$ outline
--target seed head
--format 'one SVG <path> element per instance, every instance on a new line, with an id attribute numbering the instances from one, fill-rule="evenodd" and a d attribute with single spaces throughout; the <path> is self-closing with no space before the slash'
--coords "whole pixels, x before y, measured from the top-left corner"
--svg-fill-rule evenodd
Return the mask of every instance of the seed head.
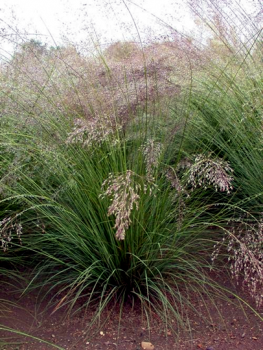
<path id="1" fill-rule="evenodd" d="M 200 187 L 208 188 L 206 186 L 212 185 L 215 189 L 223 192 L 225 191 L 229 194 L 233 188 L 231 184 L 234 178 L 228 173 L 233 173 L 233 170 L 230 166 L 228 162 L 218 158 L 212 159 L 210 153 L 207 158 L 206 156 L 202 154 L 196 156 L 194 163 L 189 169 L 188 178 L 188 183 L 192 185 L 193 188 Z"/>

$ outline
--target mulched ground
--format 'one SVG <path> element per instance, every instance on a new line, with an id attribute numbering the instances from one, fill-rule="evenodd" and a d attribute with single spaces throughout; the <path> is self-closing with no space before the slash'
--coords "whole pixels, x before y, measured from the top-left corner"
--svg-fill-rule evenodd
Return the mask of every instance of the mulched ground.
<path id="1" fill-rule="evenodd" d="M 125 306 L 120 325 L 118 311 L 113 311 L 104 326 L 95 326 L 88 333 L 86 330 L 92 316 L 92 311 L 79 313 L 70 317 L 65 316 L 65 312 L 62 308 L 52 314 L 53 308 L 48 308 L 48 298 L 40 303 L 36 294 L 31 293 L 22 297 L 9 285 L 3 284 L 0 293 L 0 324 L 20 330 L 59 346 L 64 349 L 71 350 L 75 349 L 80 350 L 137 350 L 142 349 L 142 342 L 150 342 L 156 350 L 263 350 L 263 310 L 258 310 L 259 317 L 248 307 L 230 294 L 224 300 L 220 299 L 213 302 L 204 295 L 203 297 L 190 295 L 192 305 L 198 310 L 198 314 L 194 314 L 190 311 L 185 310 L 185 325 L 191 324 L 191 331 L 181 331 L 178 337 L 173 333 L 173 329 L 167 328 L 156 315 L 152 315 L 151 328 L 148 329 L 146 320 L 142 316 L 140 308 L 136 304 L 133 310 L 129 304 Z M 0 330 L 0 340 L 6 338 L 10 344 L 0 346 L 1 350 L 44 350 L 55 349 L 51 346 L 25 337 L 15 335 Z M 111 310 L 107 310 L 102 317 L 103 322 Z M 242 292 L 241 297 L 249 300 L 248 295 Z M 8 307 L 2 300 L 9 300 Z M 176 320 L 173 320 L 174 328 L 176 328 Z M 226 277 L 225 282 L 229 282 Z"/>

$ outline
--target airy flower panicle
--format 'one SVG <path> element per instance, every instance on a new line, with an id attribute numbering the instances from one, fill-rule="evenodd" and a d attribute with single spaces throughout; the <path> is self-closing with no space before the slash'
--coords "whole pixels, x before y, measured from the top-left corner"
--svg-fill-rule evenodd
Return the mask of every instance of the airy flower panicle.
<path id="1" fill-rule="evenodd" d="M 74 122 L 74 129 L 69 135 L 66 141 L 67 144 L 74 143 L 81 143 L 85 147 L 90 147 L 96 144 L 100 144 L 105 141 L 109 140 L 111 135 L 118 130 L 120 130 L 120 126 L 115 123 L 109 116 L 104 115 L 90 120 L 80 119 L 76 119 Z"/>
<path id="2" fill-rule="evenodd" d="M 21 236 L 22 234 L 22 227 L 21 223 L 13 222 L 14 219 L 10 217 L 7 217 L 0 221 L 0 237 L 1 247 L 5 253 L 5 251 L 7 251 L 9 245 L 12 239 L 12 234 L 15 232 L 18 237 L 20 244 L 22 244 Z"/>
<path id="3" fill-rule="evenodd" d="M 131 170 L 127 170 L 125 174 L 115 176 L 112 174 L 103 182 L 102 186 L 103 188 L 107 187 L 105 192 L 101 197 L 107 196 L 111 198 L 111 204 L 108 209 L 108 216 L 115 215 L 116 219 L 114 228 L 117 228 L 116 235 L 117 240 L 124 240 L 126 231 L 129 227 L 131 223 L 131 218 L 130 218 L 132 210 L 135 207 L 138 211 L 139 205 L 139 200 L 140 198 L 139 193 L 142 189 L 140 184 L 136 182 L 134 178 L 135 174 Z"/>
<path id="4" fill-rule="evenodd" d="M 176 171 L 172 168 L 168 168 L 165 174 L 165 175 L 167 179 L 170 183 L 172 188 L 176 189 L 179 194 L 180 194 L 186 191 L 185 190 L 179 178 L 176 173 Z"/>
<path id="5" fill-rule="evenodd" d="M 159 164 L 159 160 L 162 152 L 163 147 L 161 143 L 159 142 L 154 141 L 153 139 L 150 139 L 141 147 L 145 162 L 146 166 L 146 172 L 149 177 L 153 177 L 154 173 L 154 172 L 157 168 Z"/>
<path id="6" fill-rule="evenodd" d="M 225 191 L 229 194 L 233 188 L 231 184 L 234 178 L 228 173 L 233 173 L 233 170 L 230 166 L 228 162 L 218 158 L 212 160 L 209 155 L 208 157 L 203 154 L 196 156 L 194 163 L 189 170 L 189 174 L 188 183 L 192 185 L 193 188 L 200 187 L 207 188 L 208 185 L 212 185 L 215 189 L 223 192 Z"/>
<path id="7" fill-rule="evenodd" d="M 99 197 L 103 198 L 107 196 L 111 199 L 111 204 L 108 209 L 108 216 L 113 215 L 116 217 L 114 229 L 115 227 L 116 231 L 116 238 L 119 240 L 125 240 L 125 234 L 131 223 L 131 213 L 134 208 L 138 211 L 139 207 L 140 193 L 152 195 L 153 189 L 157 189 L 157 185 L 153 182 L 154 178 L 142 177 L 130 170 L 127 170 L 124 174 L 118 175 L 110 174 L 108 178 L 103 182 L 102 187 L 104 193 Z"/>
<path id="8" fill-rule="evenodd" d="M 249 226 L 244 223 L 237 224 L 230 230 L 225 232 L 225 236 L 223 237 L 221 242 L 219 242 L 215 245 L 215 249 L 212 256 L 212 262 L 216 259 L 219 253 L 221 246 L 226 243 L 226 247 L 230 257 L 228 259 L 231 264 L 230 267 L 232 276 L 238 284 L 242 275 L 242 285 L 247 287 L 250 294 L 254 299 L 258 308 L 260 308 L 263 304 L 263 251 L 262 247 L 263 237 L 263 220 L 256 225 L 251 225 Z"/>
<path id="9" fill-rule="evenodd" d="M 180 180 L 177 174 L 175 169 L 171 167 L 169 167 L 166 171 L 165 175 L 167 179 L 170 183 L 171 187 L 175 189 L 176 193 L 174 197 L 174 200 L 177 204 L 177 209 L 178 207 L 177 214 L 177 228 L 180 229 L 182 225 L 184 217 L 184 214 L 186 206 L 185 204 L 184 197 L 189 197 L 189 195 Z"/>

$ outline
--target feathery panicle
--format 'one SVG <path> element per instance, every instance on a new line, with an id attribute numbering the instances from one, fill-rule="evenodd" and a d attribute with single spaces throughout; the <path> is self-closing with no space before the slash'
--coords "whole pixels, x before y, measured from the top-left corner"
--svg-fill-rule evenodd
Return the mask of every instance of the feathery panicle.
<path id="1" fill-rule="evenodd" d="M 170 183 L 172 188 L 176 189 L 176 194 L 174 198 L 174 201 L 176 201 L 178 206 L 177 217 L 177 229 L 180 229 L 182 225 L 184 217 L 185 209 L 186 207 L 183 195 L 184 195 L 189 198 L 189 195 L 180 180 L 174 168 L 170 167 L 171 168 L 168 168 L 165 175 L 167 179 Z"/>
<path id="2" fill-rule="evenodd" d="M 193 188 L 200 187 L 208 188 L 207 186 L 211 185 L 218 191 L 226 192 L 229 194 L 233 188 L 231 184 L 234 178 L 228 173 L 233 173 L 233 170 L 230 166 L 228 162 L 218 158 L 215 159 L 211 159 L 210 155 L 206 156 L 206 155 L 201 154 L 196 156 L 194 163 L 189 170 L 188 179 L 188 183 L 192 185 Z"/>
<path id="3" fill-rule="evenodd" d="M 102 196 L 102 198 L 106 196 L 110 197 L 112 202 L 108 209 L 108 216 L 115 215 L 116 219 L 114 228 L 116 229 L 116 238 L 119 240 L 124 240 L 126 231 L 129 227 L 131 223 L 131 218 L 130 218 L 132 210 L 135 207 L 138 211 L 139 205 L 139 200 L 140 198 L 139 193 L 142 189 L 140 184 L 136 183 L 135 178 L 134 180 L 135 174 L 131 170 L 127 170 L 125 174 L 115 176 L 112 174 L 103 182 L 102 187 L 107 187 L 106 190 Z"/>
<path id="4" fill-rule="evenodd" d="M 233 228 L 232 233 L 229 238 L 229 242 L 227 248 L 228 252 L 232 253 L 228 258 L 231 263 L 231 269 L 232 275 L 237 281 L 240 277 L 241 273 L 243 273 L 243 285 L 248 287 L 249 292 L 256 302 L 258 308 L 263 304 L 263 239 L 263 220 L 257 226 L 253 225 L 249 228 L 244 227 L 244 225 L 241 225 L 236 228 Z"/>
<path id="5" fill-rule="evenodd" d="M 154 173 L 154 172 L 157 168 L 159 164 L 159 160 L 161 155 L 163 146 L 160 142 L 157 142 L 152 139 L 149 139 L 141 148 L 142 150 L 146 166 L 146 170 L 147 176 L 152 177 L 153 177 Z"/>
<path id="6" fill-rule="evenodd" d="M 185 190 L 179 179 L 179 178 L 176 173 L 176 172 L 173 168 L 169 168 L 166 172 L 166 174 L 165 174 L 167 179 L 170 183 L 172 187 L 172 188 L 176 189 L 179 194 L 180 194 L 186 191 Z"/>
<path id="7" fill-rule="evenodd" d="M 157 186 L 154 182 L 154 177 L 142 177 L 130 170 L 127 170 L 124 174 L 118 175 L 110 174 L 108 178 L 104 181 L 102 185 L 102 189 L 106 188 L 105 192 L 99 198 L 109 197 L 111 201 L 111 204 L 108 209 L 108 216 L 115 215 L 116 219 L 114 228 L 116 229 L 116 238 L 119 240 L 125 240 L 125 234 L 131 223 L 131 213 L 134 207 L 138 210 L 139 208 L 140 192 L 152 194 L 154 189 L 157 189 Z"/>
<path id="8" fill-rule="evenodd" d="M 213 262 L 219 254 L 220 249 L 226 242 L 226 247 L 229 254 L 228 260 L 230 263 L 230 270 L 233 278 L 239 283 L 242 275 L 242 285 L 247 287 L 250 294 L 255 301 L 258 308 L 260 308 L 263 304 L 263 229 L 263 221 L 259 221 L 258 225 L 251 225 L 249 226 L 243 222 L 233 226 L 229 231 L 226 231 L 224 236 L 221 241 L 216 244 L 212 257 Z"/>
<path id="9" fill-rule="evenodd" d="M 113 134 L 121 128 L 109 117 L 105 115 L 90 120 L 78 119 L 74 120 L 74 129 L 69 135 L 65 143 L 79 143 L 83 144 L 83 147 L 87 147 L 89 148 L 96 144 L 100 144 L 105 141 L 108 141 Z"/>
<path id="10" fill-rule="evenodd" d="M 4 252 L 8 250 L 8 247 L 13 238 L 12 235 L 15 232 L 18 237 L 20 244 L 22 244 L 21 238 L 22 232 L 22 225 L 19 223 L 13 222 L 13 220 L 11 217 L 7 217 L 0 221 L 0 236 L 1 248 L 2 248 Z"/>

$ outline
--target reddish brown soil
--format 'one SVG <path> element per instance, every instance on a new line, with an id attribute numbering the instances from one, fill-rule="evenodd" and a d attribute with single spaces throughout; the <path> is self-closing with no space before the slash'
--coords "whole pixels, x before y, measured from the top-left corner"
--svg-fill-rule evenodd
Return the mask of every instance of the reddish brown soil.
<path id="1" fill-rule="evenodd" d="M 48 299 L 38 303 L 37 296 L 33 293 L 20 297 L 10 285 L 3 285 L 0 292 L 0 300 L 4 299 L 9 301 L 8 305 L 0 301 L 0 324 L 17 329 L 69 350 L 89 350 L 93 349 L 100 350 L 141 350 L 141 341 L 151 342 L 156 350 L 245 350 L 263 350 L 263 310 L 259 310 L 259 317 L 253 311 L 240 302 L 230 294 L 225 300 L 219 299 L 215 304 L 208 298 L 204 296 L 203 300 L 193 295 L 191 297 L 191 302 L 200 313 L 198 315 L 188 312 L 184 323 L 191 322 L 191 331 L 181 331 L 178 337 L 173 334 L 172 329 L 167 329 L 157 316 L 153 316 L 151 322 L 151 329 L 147 329 L 147 322 L 143 319 L 141 311 L 135 307 L 132 311 L 131 306 L 125 306 L 120 326 L 119 325 L 119 315 L 117 311 L 112 313 L 110 318 L 104 326 L 94 326 L 92 331 L 85 332 L 93 312 L 80 312 L 74 316 L 65 317 L 65 312 L 61 309 L 52 314 L 53 308 L 48 308 Z M 50 350 L 55 348 L 48 344 L 0 330 L 0 350 Z M 1 341 L 6 338 L 10 345 L 1 345 Z M 106 312 L 101 321 L 105 320 Z M 176 325 L 175 319 L 172 324 Z M 243 293 L 242 297 L 247 297 Z"/>

